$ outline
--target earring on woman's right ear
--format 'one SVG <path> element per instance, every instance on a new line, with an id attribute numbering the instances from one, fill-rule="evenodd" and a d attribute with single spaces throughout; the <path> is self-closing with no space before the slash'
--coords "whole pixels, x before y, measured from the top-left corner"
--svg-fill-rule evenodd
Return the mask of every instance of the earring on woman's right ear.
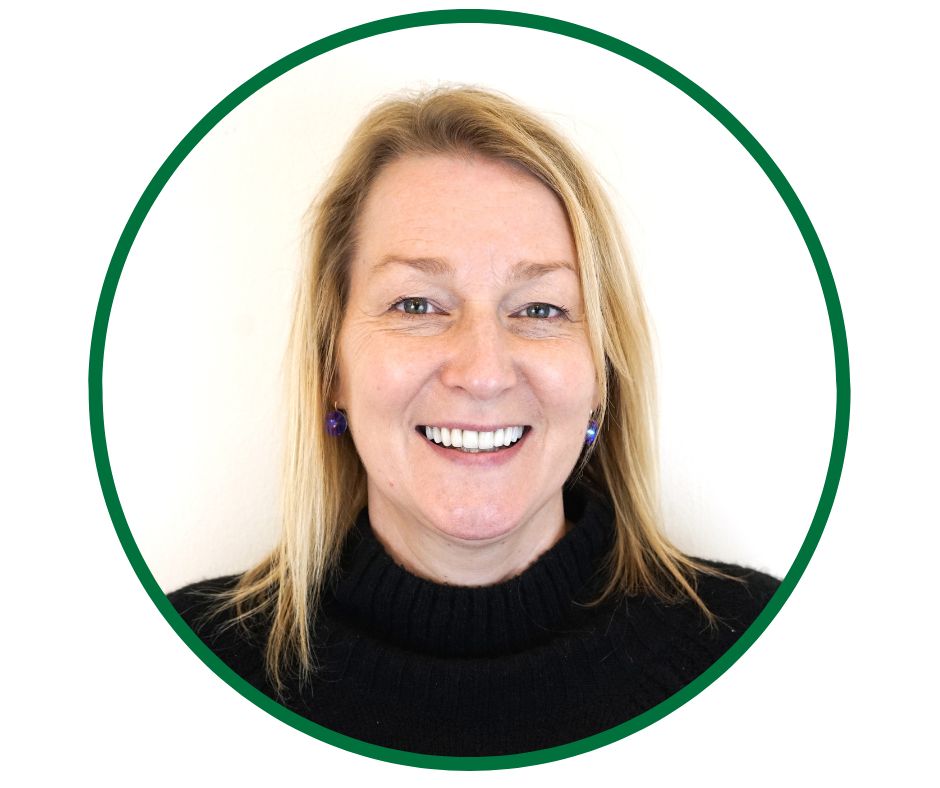
<path id="1" fill-rule="evenodd" d="M 333 436 L 338 437 L 344 434 L 348 428 L 348 420 L 345 411 L 338 408 L 334 401 L 334 410 L 328 413 L 325 420 L 327 433 Z"/>

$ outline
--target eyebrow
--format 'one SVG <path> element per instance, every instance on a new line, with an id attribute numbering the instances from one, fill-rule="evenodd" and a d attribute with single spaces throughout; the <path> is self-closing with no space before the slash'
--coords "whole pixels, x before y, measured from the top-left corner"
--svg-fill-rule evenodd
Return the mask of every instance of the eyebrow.
<path id="1" fill-rule="evenodd" d="M 429 275 L 449 278 L 453 278 L 454 268 L 444 258 L 426 257 L 411 258 L 394 255 L 385 255 L 373 268 L 371 272 L 375 273 L 388 266 L 395 264 L 409 267 Z M 532 261 L 521 260 L 513 265 L 508 277 L 509 283 L 516 283 L 537 278 L 557 270 L 568 270 L 575 274 L 575 267 L 569 260 Z"/>

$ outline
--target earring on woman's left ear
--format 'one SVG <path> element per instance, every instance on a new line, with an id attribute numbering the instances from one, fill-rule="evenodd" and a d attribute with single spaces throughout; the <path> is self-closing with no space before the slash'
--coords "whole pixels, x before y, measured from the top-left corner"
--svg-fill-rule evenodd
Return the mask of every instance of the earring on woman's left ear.
<path id="1" fill-rule="evenodd" d="M 345 412 L 337 407 L 334 402 L 334 410 L 328 413 L 325 420 L 327 433 L 333 436 L 338 437 L 344 434 L 348 428 L 348 420 Z"/>
<path id="2" fill-rule="evenodd" d="M 589 420 L 585 436 L 585 446 L 591 446 L 596 441 L 599 430 L 599 424 L 592 416 Z"/>

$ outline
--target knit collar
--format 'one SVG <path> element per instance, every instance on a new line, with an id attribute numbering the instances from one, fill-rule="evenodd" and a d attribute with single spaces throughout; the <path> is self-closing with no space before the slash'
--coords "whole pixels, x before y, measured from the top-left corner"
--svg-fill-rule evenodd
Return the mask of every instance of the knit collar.
<path id="1" fill-rule="evenodd" d="M 418 577 L 397 564 L 378 541 L 370 525 L 367 508 L 361 511 L 346 541 L 331 600 L 336 613 L 367 634 L 406 649 L 443 656 L 490 656 L 517 652 L 549 639 L 553 633 L 576 626 L 585 611 L 583 606 L 598 590 L 599 571 L 613 541 L 613 515 L 607 500 L 580 483 L 564 491 L 564 515 L 575 526 L 521 574 L 497 584 L 479 587 L 441 585 Z"/>

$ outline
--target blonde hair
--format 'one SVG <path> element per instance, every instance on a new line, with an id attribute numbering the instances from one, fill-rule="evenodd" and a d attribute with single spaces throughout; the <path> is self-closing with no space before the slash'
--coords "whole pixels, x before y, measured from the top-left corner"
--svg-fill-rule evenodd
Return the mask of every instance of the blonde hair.
<path id="1" fill-rule="evenodd" d="M 669 602 L 690 597 L 711 621 L 712 616 L 695 591 L 695 572 L 715 572 L 684 555 L 665 538 L 659 527 L 654 381 L 650 331 L 640 287 L 615 213 L 596 176 L 581 155 L 542 119 L 499 93 L 472 87 L 448 87 L 386 100 L 372 110 L 357 126 L 312 210 L 307 252 L 295 298 L 292 327 L 286 355 L 286 435 L 281 494 L 282 537 L 274 550 L 221 597 L 221 608 L 235 609 L 232 624 L 263 615 L 270 618 L 265 664 L 273 684 L 281 691 L 286 669 L 305 681 L 316 667 L 313 643 L 318 607 L 350 527 L 366 501 L 365 473 L 351 440 L 329 437 L 323 426 L 337 378 L 337 341 L 347 299 L 349 263 L 356 247 L 356 224 L 371 186 L 384 165 L 409 154 L 478 155 L 517 165 L 541 180 L 564 204 L 576 246 L 588 335 L 601 395 L 599 439 L 583 455 L 571 478 L 581 477 L 608 496 L 616 516 L 615 542 L 607 560 L 608 579 L 598 602 L 614 594 L 650 593 Z"/>

